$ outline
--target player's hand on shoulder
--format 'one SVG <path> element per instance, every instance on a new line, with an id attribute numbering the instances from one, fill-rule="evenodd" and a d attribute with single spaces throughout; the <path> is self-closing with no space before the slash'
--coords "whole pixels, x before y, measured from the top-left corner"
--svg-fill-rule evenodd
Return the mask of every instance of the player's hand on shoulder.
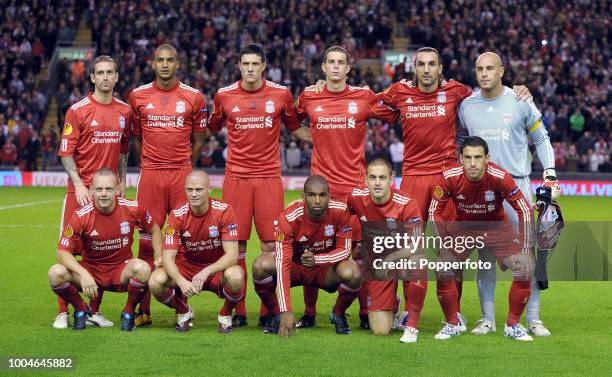
<path id="1" fill-rule="evenodd" d="M 162 268 L 163 266 L 162 257 L 160 257 L 154 260 L 154 267 L 155 269 Z"/>
<path id="2" fill-rule="evenodd" d="M 314 254 L 307 249 L 306 249 L 302 255 L 301 256 L 301 264 L 306 267 L 312 267 L 315 265 Z"/>
<path id="3" fill-rule="evenodd" d="M 301 199 L 297 199 L 293 201 L 288 204 L 285 208 L 288 208 L 294 205 L 295 204 L 299 203 L 303 203 L 303 200 Z"/>
<path id="4" fill-rule="evenodd" d="M 125 197 L 126 189 L 126 183 L 125 181 L 121 181 L 119 185 L 119 189 L 118 196 L 121 197 Z"/>
<path id="5" fill-rule="evenodd" d="M 279 328 L 279 336 L 283 337 L 287 337 L 291 336 L 295 333 L 296 325 L 296 321 L 294 316 L 292 312 L 282 312 L 281 316 Z"/>
<path id="6" fill-rule="evenodd" d="M 515 85 L 514 84 L 513 89 L 517 95 L 516 97 L 518 101 L 524 101 L 524 102 L 528 101 L 533 100 L 533 97 L 529 90 L 526 86 L 522 85 Z"/>
<path id="7" fill-rule="evenodd" d="M 315 90 L 317 93 L 322 92 L 325 87 L 327 81 L 319 79 L 316 83 L 315 85 L 311 85 L 307 87 L 306 86 L 306 90 Z"/>
<path id="8" fill-rule="evenodd" d="M 78 202 L 80 206 L 82 206 L 86 205 L 92 201 L 92 199 L 90 191 L 81 183 L 82 184 L 75 185 L 75 193 L 77 201 Z"/>

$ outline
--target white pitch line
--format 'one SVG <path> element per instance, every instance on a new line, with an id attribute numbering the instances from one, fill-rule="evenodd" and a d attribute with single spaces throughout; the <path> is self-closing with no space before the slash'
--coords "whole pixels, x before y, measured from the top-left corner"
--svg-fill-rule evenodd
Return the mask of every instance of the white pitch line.
<path id="1" fill-rule="evenodd" d="M 35 202 L 25 203 L 13 204 L 15 205 L 2 206 L 0 207 L 0 211 L 3 210 L 26 207 L 34 206 L 44 204 L 54 203 L 58 202 L 62 202 L 64 200 L 59 200 L 55 199 L 57 200 L 48 200 Z"/>

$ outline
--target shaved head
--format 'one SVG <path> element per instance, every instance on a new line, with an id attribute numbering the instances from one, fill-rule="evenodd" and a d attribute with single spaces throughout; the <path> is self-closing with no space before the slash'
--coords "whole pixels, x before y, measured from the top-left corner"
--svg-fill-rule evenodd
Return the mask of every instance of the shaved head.
<path id="1" fill-rule="evenodd" d="M 193 170 L 186 178 L 186 184 L 193 183 L 195 183 L 200 184 L 206 187 L 208 187 L 210 183 L 209 177 L 207 173 L 201 170 Z"/>
<path id="2" fill-rule="evenodd" d="M 163 44 L 159 46 L 158 46 L 155 51 L 155 56 L 156 56 L 162 51 L 170 51 L 174 56 L 175 58 L 177 55 L 177 51 L 174 46 L 173 46 L 170 44 Z"/>
<path id="3" fill-rule="evenodd" d="M 502 62 L 501 58 L 497 53 L 491 52 L 487 52 L 483 53 L 478 57 L 476 61 L 476 63 L 477 67 L 479 63 L 485 63 L 485 61 L 489 63 L 493 63 L 494 66 L 498 68 L 502 66 Z"/>
<path id="4" fill-rule="evenodd" d="M 99 179 L 97 178 L 108 177 L 113 177 L 115 181 L 115 185 L 117 184 L 118 180 L 117 174 L 112 170 L 108 168 L 102 168 L 95 172 L 92 179 L 92 184 Z M 95 186 L 95 183 L 94 185 L 91 186 Z"/>
<path id="5" fill-rule="evenodd" d="M 304 191 L 306 192 L 314 186 L 318 185 L 322 185 L 325 190 L 329 191 L 328 183 L 326 179 L 322 176 L 318 175 L 313 175 L 315 176 L 311 176 L 305 181 L 304 186 Z"/>

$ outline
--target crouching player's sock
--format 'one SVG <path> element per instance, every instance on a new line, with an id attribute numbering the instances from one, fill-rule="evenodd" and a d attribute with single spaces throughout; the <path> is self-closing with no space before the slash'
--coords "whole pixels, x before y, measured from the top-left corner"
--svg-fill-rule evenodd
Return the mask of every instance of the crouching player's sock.
<path id="1" fill-rule="evenodd" d="M 428 282 L 425 280 L 420 280 L 416 281 L 410 281 L 404 282 L 404 289 L 405 309 L 408 313 L 408 321 L 407 326 L 417 329 L 419 319 L 423 306 L 427 290 Z"/>
<path id="2" fill-rule="evenodd" d="M 445 321 L 450 324 L 456 325 L 460 324 L 457 316 L 458 308 L 458 294 L 456 285 L 455 281 L 445 280 L 437 280 L 437 295 L 443 312 L 445 316 Z"/>
<path id="3" fill-rule="evenodd" d="M 356 288 L 351 288 L 343 283 L 338 286 L 338 296 L 335 304 L 333 308 L 333 314 L 337 316 L 344 315 L 346 311 L 357 297 L 360 291 L 361 286 Z"/>
<path id="4" fill-rule="evenodd" d="M 230 316 L 235 306 L 237 311 L 237 305 L 242 301 L 243 303 L 244 294 L 245 296 L 246 287 L 242 287 L 238 292 L 231 292 L 230 288 L 223 287 L 222 290 L 225 300 L 223 307 L 219 314 L 222 316 Z"/>
<path id="5" fill-rule="evenodd" d="M 276 283 L 273 276 L 269 276 L 264 279 L 258 280 L 253 279 L 255 290 L 259 296 L 262 302 L 268 309 L 268 310 L 274 314 L 279 314 L 280 312 L 277 297 L 275 291 Z"/>
<path id="6" fill-rule="evenodd" d="M 304 301 L 305 307 L 304 314 L 309 316 L 316 317 L 316 306 L 319 292 L 319 288 L 315 286 L 311 286 L 305 285 L 304 287 L 303 285 Z"/>
<path id="7" fill-rule="evenodd" d="M 149 293 L 150 298 L 150 293 L 146 282 L 143 282 L 135 278 L 130 278 L 128 285 L 128 297 L 127 302 L 122 312 L 129 314 L 133 314 L 135 310 L 136 305 L 141 302 L 145 294 Z"/>
<path id="8" fill-rule="evenodd" d="M 175 309 L 176 313 L 181 314 L 186 314 L 189 310 L 187 304 L 179 290 L 174 288 L 169 288 L 157 297 L 156 295 L 156 299 L 163 304 L 171 308 Z"/>
<path id="9" fill-rule="evenodd" d="M 72 304 L 76 311 L 87 311 L 87 306 L 81 297 L 78 290 L 76 286 L 69 282 L 64 283 L 59 285 L 51 288 L 55 293 L 66 302 Z"/>
<path id="10" fill-rule="evenodd" d="M 509 310 L 507 324 L 509 326 L 511 326 L 519 322 L 520 322 L 520 318 L 524 310 L 530 295 L 531 287 L 531 281 L 513 281 L 509 293 Z"/>

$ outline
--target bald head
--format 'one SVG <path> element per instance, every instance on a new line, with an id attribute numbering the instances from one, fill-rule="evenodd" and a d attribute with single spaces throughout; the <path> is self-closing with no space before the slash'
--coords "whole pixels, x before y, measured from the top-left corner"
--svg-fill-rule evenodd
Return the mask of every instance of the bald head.
<path id="1" fill-rule="evenodd" d="M 502 67 L 502 62 L 501 57 L 497 54 L 493 52 L 487 52 L 483 53 L 477 58 L 476 63 L 476 67 L 478 67 L 479 63 L 481 64 L 492 65 L 496 67 L 497 68 Z"/>
<path id="2" fill-rule="evenodd" d="M 308 217 L 314 220 L 319 220 L 324 217 L 329 204 L 330 199 L 328 182 L 325 178 L 319 175 L 315 175 L 308 178 L 305 183 L 303 197 L 306 203 L 307 213 Z"/>
<path id="3" fill-rule="evenodd" d="M 101 179 L 111 179 L 115 186 L 118 182 L 118 177 L 114 171 L 108 168 L 102 168 L 95 172 L 92 178 L 92 187 L 96 187 L 96 182 L 100 180 Z"/>
<path id="4" fill-rule="evenodd" d="M 209 177 L 207 173 L 201 170 L 193 170 L 186 178 L 186 185 L 193 184 L 197 184 L 201 185 L 205 187 L 208 187 L 210 183 Z"/>
<path id="5" fill-rule="evenodd" d="M 485 52 L 477 58 L 475 66 L 476 77 L 482 94 L 485 98 L 493 99 L 500 95 L 503 91 L 502 79 L 504 72 L 504 68 L 502 65 L 502 61 L 499 55 L 493 52 Z"/>

